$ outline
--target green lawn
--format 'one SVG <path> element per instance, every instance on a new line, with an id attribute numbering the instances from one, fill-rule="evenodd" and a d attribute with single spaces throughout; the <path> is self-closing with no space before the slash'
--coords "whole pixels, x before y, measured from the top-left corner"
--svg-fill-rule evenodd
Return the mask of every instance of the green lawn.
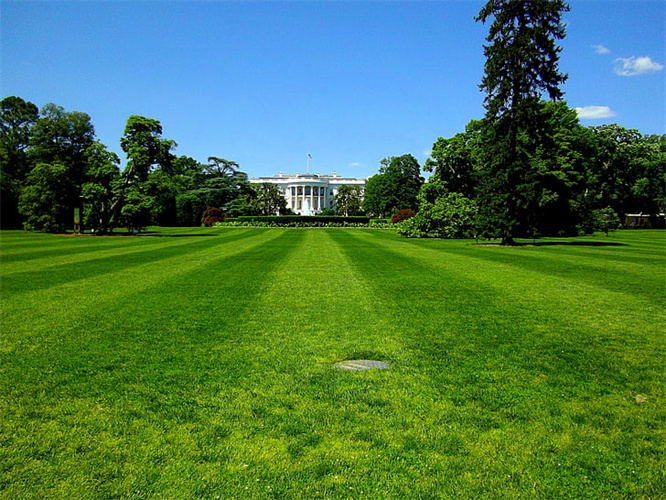
<path id="1" fill-rule="evenodd" d="M 509 248 L 473 245 L 474 241 L 406 240 L 386 230 L 316 229 L 197 228 L 160 230 L 138 237 L 75 237 L 3 231 L 0 235 L 2 320 L 0 497 L 9 499 L 204 498 L 613 498 L 666 498 L 666 429 L 664 305 L 666 297 L 664 231 L 638 231 L 569 240 L 538 240 L 539 245 Z M 358 358 L 378 359 L 392 364 L 389 370 L 350 372 L 334 368 L 336 361 Z"/>

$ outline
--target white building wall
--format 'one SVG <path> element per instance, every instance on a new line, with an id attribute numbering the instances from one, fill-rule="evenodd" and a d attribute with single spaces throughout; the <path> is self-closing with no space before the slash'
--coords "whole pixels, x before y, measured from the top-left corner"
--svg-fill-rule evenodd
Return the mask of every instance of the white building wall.
<path id="1" fill-rule="evenodd" d="M 315 215 L 327 208 L 334 208 L 332 203 L 333 197 L 337 194 L 339 186 L 346 185 L 360 186 L 364 190 L 366 178 L 355 178 L 338 176 L 335 171 L 332 175 L 308 174 L 294 174 L 283 175 L 281 171 L 277 176 L 250 178 L 251 183 L 267 183 L 276 184 L 278 188 L 284 195 L 288 208 L 300 215 Z"/>

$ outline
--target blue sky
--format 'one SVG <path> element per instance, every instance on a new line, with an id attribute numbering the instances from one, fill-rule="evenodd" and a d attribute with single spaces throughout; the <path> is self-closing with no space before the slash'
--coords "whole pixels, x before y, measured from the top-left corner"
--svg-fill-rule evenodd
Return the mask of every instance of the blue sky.
<path id="1" fill-rule="evenodd" d="M 483 72 L 483 46 L 488 27 L 473 20 L 485 2 L 472 0 L 442 1 L 178 1 L 0 1 L 0 87 L 2 98 L 14 94 L 41 106 L 49 102 L 90 115 L 100 140 L 125 160 L 118 143 L 129 115 L 142 115 L 161 121 L 164 137 L 180 144 L 175 152 L 205 162 L 209 155 L 235 160 L 250 176 L 305 172 L 308 152 L 312 155 L 310 171 L 362 177 L 376 173 L 382 158 L 411 153 L 423 164 L 436 137 L 449 137 L 463 130 L 466 122 L 483 117 L 483 95 L 478 88 Z M 666 134 L 666 3 L 661 0 L 573 0 L 565 20 L 568 26 L 560 64 L 569 75 L 564 98 L 572 108 L 580 108 L 582 125 L 614 123 L 649 134 Z"/>

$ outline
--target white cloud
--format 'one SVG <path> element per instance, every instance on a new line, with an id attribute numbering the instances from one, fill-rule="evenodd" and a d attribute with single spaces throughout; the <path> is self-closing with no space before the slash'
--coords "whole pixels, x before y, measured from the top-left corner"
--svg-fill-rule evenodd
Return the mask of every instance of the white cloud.
<path id="1" fill-rule="evenodd" d="M 584 107 L 578 107 L 574 109 L 577 113 L 579 119 L 595 119 L 608 118 L 616 116 L 616 113 L 607 106 L 588 106 Z"/>
<path id="2" fill-rule="evenodd" d="M 652 61 L 650 57 L 630 57 L 628 58 L 619 58 L 615 60 L 615 73 L 621 76 L 632 76 L 661 71 L 665 66 Z"/>
<path id="3" fill-rule="evenodd" d="M 350 167 L 358 167 L 362 165 L 363 164 L 356 162 L 354 162 L 349 164 Z"/>
<path id="4" fill-rule="evenodd" d="M 607 54 L 611 52 L 608 48 L 600 44 L 596 45 L 591 46 L 595 49 L 595 53 L 600 54 Z"/>

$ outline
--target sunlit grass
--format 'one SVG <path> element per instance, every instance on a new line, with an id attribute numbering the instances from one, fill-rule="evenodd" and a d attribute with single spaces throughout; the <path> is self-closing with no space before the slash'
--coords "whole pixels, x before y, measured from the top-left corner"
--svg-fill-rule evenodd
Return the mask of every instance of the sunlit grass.
<path id="1" fill-rule="evenodd" d="M 11 498 L 657 498 L 664 492 L 664 248 L 663 232 L 619 232 L 615 236 L 539 241 L 540 246 L 509 248 L 475 246 L 473 241 L 406 240 L 383 230 L 222 228 L 157 231 L 142 237 L 73 237 L 1 232 L 2 394 L 0 496 Z M 337 371 L 334 362 L 357 357 L 389 361 L 390 370 L 359 372 Z"/>

